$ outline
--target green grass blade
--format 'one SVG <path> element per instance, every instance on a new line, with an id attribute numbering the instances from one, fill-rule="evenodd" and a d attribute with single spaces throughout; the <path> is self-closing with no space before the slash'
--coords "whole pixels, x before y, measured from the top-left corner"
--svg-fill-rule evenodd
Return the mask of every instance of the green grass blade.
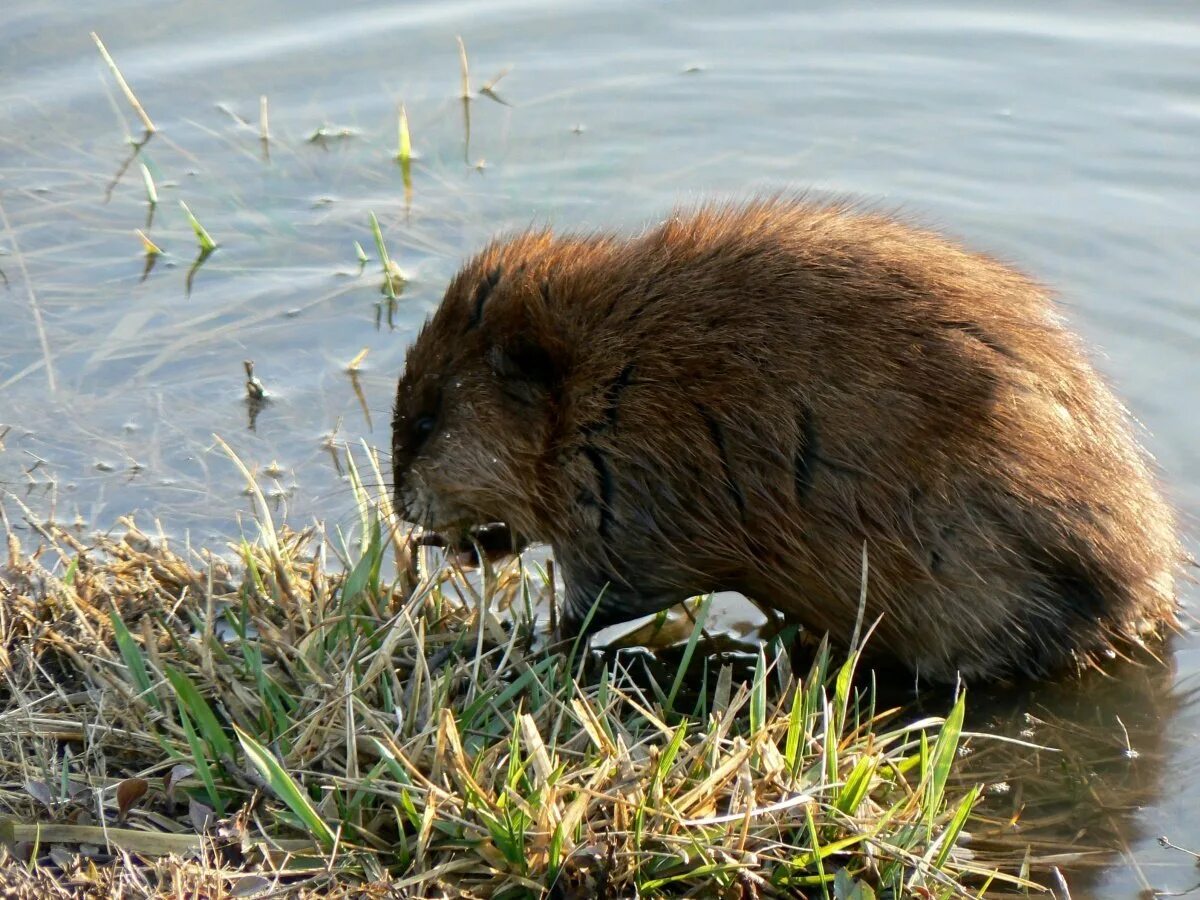
<path id="1" fill-rule="evenodd" d="M 689 729 L 687 722 L 682 722 L 677 727 L 670 742 L 658 761 L 656 777 L 659 782 L 665 779 L 683 743 Z"/>
<path id="2" fill-rule="evenodd" d="M 149 168 L 145 163 L 141 163 L 140 168 L 146 193 L 148 203 L 152 206 L 156 205 L 159 201 L 156 186 Z"/>
<path id="3" fill-rule="evenodd" d="M 218 791 L 215 782 L 204 746 L 182 703 L 179 703 L 179 711 L 181 724 L 191 752 L 191 762 L 205 789 L 207 795 L 215 810 L 221 815 L 225 814 L 224 799 Z"/>
<path id="4" fill-rule="evenodd" d="M 840 732 L 844 727 L 852 690 L 854 675 L 858 661 L 859 651 L 851 651 L 839 670 L 835 683 L 834 710 L 836 715 L 835 728 Z"/>
<path id="5" fill-rule="evenodd" d="M 203 253 L 209 253 L 217 248 L 217 244 L 211 237 L 207 231 L 195 217 L 185 202 L 181 200 L 180 204 L 197 238 L 200 248 Z"/>
<path id="6" fill-rule="evenodd" d="M 940 870 L 945 864 L 972 811 L 974 805 L 980 793 L 980 786 L 975 786 L 962 800 L 946 829 L 940 837 L 941 844 L 933 863 L 935 868 Z"/>
<path id="7" fill-rule="evenodd" d="M 118 613 L 114 610 L 110 614 L 115 640 L 122 659 L 137 689 L 140 698 L 161 710 L 160 700 L 153 691 L 148 671 L 141 650 Z"/>
<path id="8" fill-rule="evenodd" d="M 760 644 L 758 651 L 751 689 L 750 704 L 750 735 L 756 735 L 765 727 L 767 714 L 767 665 L 763 648 Z"/>
<path id="9" fill-rule="evenodd" d="M 379 575 L 383 557 L 382 527 L 377 519 L 371 525 L 369 530 L 370 536 L 366 551 L 355 564 L 345 580 L 342 593 L 343 602 L 352 603 L 365 593 L 372 597 L 377 596 L 379 589 Z"/>
<path id="10" fill-rule="evenodd" d="M 398 128 L 398 144 L 397 159 L 403 164 L 408 164 L 411 160 L 412 153 L 408 119 L 405 106 L 401 104 L 399 113 Z"/>
<path id="11" fill-rule="evenodd" d="M 825 770 L 825 778 L 827 782 L 834 783 L 838 782 L 839 760 L 839 752 L 838 741 L 841 734 L 833 727 L 837 715 L 827 697 L 822 697 L 822 707 L 824 716 L 823 743 Z"/>
<path id="12" fill-rule="evenodd" d="M 823 860 L 832 850 L 821 846 L 816 824 L 814 819 L 811 805 L 805 805 L 806 824 L 811 844 L 811 857 L 816 866 L 824 900 L 831 900 L 826 879 Z"/>
<path id="13" fill-rule="evenodd" d="M 702 634 L 703 629 L 713 597 L 711 593 L 704 597 L 699 607 L 696 611 L 696 621 L 683 653 L 679 666 L 664 705 L 667 710 L 673 710 L 675 701 L 682 686 L 697 644 Z"/>
<path id="14" fill-rule="evenodd" d="M 251 736 L 235 726 L 235 732 L 247 757 L 273 792 L 304 824 L 315 839 L 327 850 L 335 842 L 335 833 L 320 816 L 303 789 L 283 768 L 277 759 Z"/>
<path id="15" fill-rule="evenodd" d="M 369 219 L 378 254 L 383 267 L 384 277 L 384 285 L 387 296 L 391 300 L 397 299 L 392 279 L 392 263 L 386 247 L 378 220 L 373 210 L 369 215 Z"/>
<path id="16" fill-rule="evenodd" d="M 944 793 L 951 769 L 956 757 L 965 713 L 965 690 L 960 692 L 957 700 L 941 729 L 932 751 L 925 797 L 927 825 L 931 827 L 934 816 L 942 806 Z"/>
<path id="17" fill-rule="evenodd" d="M 861 756 L 839 792 L 834 804 L 835 808 L 846 814 L 851 816 L 855 815 L 860 804 L 867 795 L 876 769 L 876 759 L 870 756 Z"/>
<path id="18" fill-rule="evenodd" d="M 175 692 L 181 707 L 188 713 L 195 723 L 199 733 L 211 750 L 216 761 L 234 757 L 234 748 L 209 705 L 189 678 L 182 672 L 168 665 L 165 673 Z"/>

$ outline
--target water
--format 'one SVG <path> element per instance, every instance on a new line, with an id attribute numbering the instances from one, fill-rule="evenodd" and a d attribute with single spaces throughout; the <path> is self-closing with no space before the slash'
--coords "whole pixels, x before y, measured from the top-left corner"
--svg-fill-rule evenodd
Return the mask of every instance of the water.
<path id="1" fill-rule="evenodd" d="M 329 437 L 386 444 L 390 392 L 407 344 L 463 256 L 496 232 L 545 221 L 561 227 L 635 227 L 683 200 L 797 186 L 869 196 L 1020 264 L 1060 290 L 1074 326 L 1102 350 L 1096 360 L 1142 422 L 1171 494 L 1188 517 L 1200 508 L 1194 389 L 1200 378 L 1200 165 L 1200 14 L 1192 4 L 891 2 L 854 4 L 557 2 L 355 3 L 267 0 L 217 6 L 110 0 L 86 11 L 64 0 L 20 0 L 0 8 L 0 433 L 0 475 L 9 517 L 20 517 L 14 494 L 40 514 L 105 528 L 130 511 L 198 544 L 224 541 L 248 504 L 239 475 L 212 437 L 219 434 L 261 477 L 289 521 L 348 518 L 352 504 L 327 445 Z M 1112 851 L 1065 862 L 1075 897 L 1133 897 L 1145 885 L 1184 891 L 1200 879 L 1187 856 L 1157 846 L 1157 835 L 1200 846 L 1200 707 L 1189 698 L 1200 667 L 1200 643 L 1186 636 L 1174 642 L 1168 671 L 1116 668 L 1111 679 L 994 702 L 1005 731 L 1071 745 L 1052 775 L 992 789 L 1014 808 L 1069 811 L 1046 835 Z M 359 271 L 354 241 L 375 255 L 367 217 L 373 210 L 408 281 L 388 325 L 376 262 Z M 87 34 L 101 34 L 160 131 L 131 162 L 126 130 L 140 130 Z M 398 103 L 406 103 L 417 153 L 409 201 L 394 154 Z M 475 89 L 503 74 L 493 92 L 467 104 L 460 103 L 456 33 L 465 37 Z M 178 200 L 184 199 L 221 246 L 189 277 L 197 246 Z M 249 428 L 242 360 L 253 359 L 271 398 Z M 147 275 L 135 228 L 142 228 L 168 252 Z M 265 154 L 257 127 L 259 95 L 268 96 L 272 139 Z M 141 163 L 155 180 L 160 200 L 150 223 Z M 370 351 L 354 379 L 345 365 L 365 348 Z"/>

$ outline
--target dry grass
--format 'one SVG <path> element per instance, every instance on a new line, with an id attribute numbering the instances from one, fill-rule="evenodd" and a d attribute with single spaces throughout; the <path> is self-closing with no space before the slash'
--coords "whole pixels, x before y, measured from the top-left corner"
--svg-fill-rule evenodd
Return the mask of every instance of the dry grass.
<path id="1" fill-rule="evenodd" d="M 233 546 L 227 556 L 179 550 L 125 522 L 126 532 L 81 542 L 65 531 L 42 525 L 38 548 L 22 548 L 9 530 L 9 560 L 0 574 L 0 870 L 18 896 L 431 896 L 662 896 L 961 897 L 1002 882 L 960 845 L 978 791 L 946 792 L 962 734 L 962 699 L 947 718 L 904 723 L 852 687 L 853 660 L 839 666 L 825 653 L 799 678 L 782 649 L 767 647 L 744 672 L 700 652 L 698 623 L 677 670 L 641 670 L 627 660 L 538 649 L 533 611 L 547 579 L 516 562 L 471 578 L 426 559 L 422 577 L 383 509 L 360 493 L 363 539 L 350 548 L 336 534 L 279 532 L 264 515 L 259 538 Z"/>

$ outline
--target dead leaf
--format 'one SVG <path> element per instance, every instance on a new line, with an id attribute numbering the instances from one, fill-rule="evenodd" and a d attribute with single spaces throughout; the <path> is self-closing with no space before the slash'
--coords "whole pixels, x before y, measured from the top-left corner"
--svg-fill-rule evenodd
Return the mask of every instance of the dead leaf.
<path id="1" fill-rule="evenodd" d="M 238 879 L 236 886 L 230 892 L 230 896 L 235 897 L 249 897 L 272 888 L 272 883 L 269 879 L 259 876 L 252 876 L 243 877 Z"/>
<path id="2" fill-rule="evenodd" d="M 206 805 L 192 798 L 189 804 L 189 817 L 194 828 L 197 834 L 203 834 L 208 830 L 215 820 L 214 810 Z"/>
<path id="3" fill-rule="evenodd" d="M 172 767 L 164 777 L 164 787 L 168 803 L 174 804 L 175 800 L 175 788 L 179 782 L 195 773 L 195 767 L 183 764 L 179 764 Z"/>
<path id="4" fill-rule="evenodd" d="M 27 780 L 24 786 L 26 791 L 36 800 L 43 804 L 50 812 L 54 812 L 55 804 L 53 794 L 48 784 L 43 781 L 39 781 Z"/>
<path id="5" fill-rule="evenodd" d="M 149 782 L 141 778 L 130 778 L 124 780 L 117 785 L 116 796 L 118 807 L 118 822 L 124 822 L 132 806 L 146 794 L 149 788 Z"/>

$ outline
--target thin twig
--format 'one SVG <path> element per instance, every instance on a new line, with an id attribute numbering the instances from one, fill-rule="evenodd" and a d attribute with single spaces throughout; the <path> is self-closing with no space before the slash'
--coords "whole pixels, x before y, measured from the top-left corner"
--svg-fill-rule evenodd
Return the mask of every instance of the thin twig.
<path id="1" fill-rule="evenodd" d="M 1158 844 L 1164 848 L 1180 852 L 1185 854 L 1200 862 L 1200 853 L 1185 848 L 1175 844 L 1169 840 L 1167 836 L 1160 836 L 1158 839 Z"/>

